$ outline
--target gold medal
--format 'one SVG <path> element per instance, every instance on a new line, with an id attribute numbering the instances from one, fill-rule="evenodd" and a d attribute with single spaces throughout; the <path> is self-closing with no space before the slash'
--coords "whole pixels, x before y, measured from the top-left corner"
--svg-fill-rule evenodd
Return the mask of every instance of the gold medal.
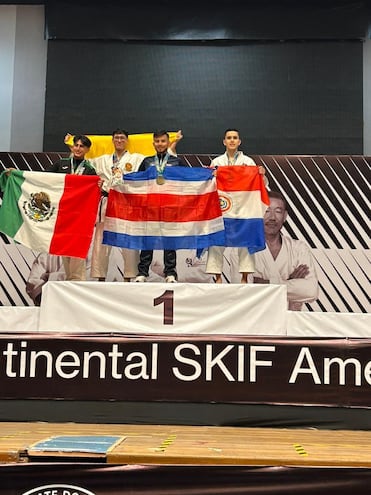
<path id="1" fill-rule="evenodd" d="M 130 172 L 132 171 L 133 167 L 131 163 L 126 163 L 125 166 L 125 171 Z"/>
<path id="2" fill-rule="evenodd" d="M 159 185 L 161 185 L 165 184 L 165 179 L 162 175 L 158 175 L 156 179 L 156 183 Z"/>

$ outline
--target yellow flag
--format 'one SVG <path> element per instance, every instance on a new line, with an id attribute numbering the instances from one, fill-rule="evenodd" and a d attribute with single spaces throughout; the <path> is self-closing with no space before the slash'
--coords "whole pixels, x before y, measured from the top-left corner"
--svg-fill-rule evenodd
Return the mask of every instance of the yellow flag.
<path id="1" fill-rule="evenodd" d="M 141 134 L 129 134 L 127 150 L 131 153 L 140 153 L 146 156 L 152 156 L 155 152 L 153 145 L 153 133 L 145 133 Z M 97 157 L 106 154 L 111 154 L 114 152 L 114 148 L 111 135 L 86 135 L 92 141 L 92 145 L 88 153 L 85 155 L 87 159 Z M 176 138 L 176 132 L 169 132 L 170 140 L 172 143 Z M 70 147 L 73 145 L 73 135 L 64 143 Z"/>

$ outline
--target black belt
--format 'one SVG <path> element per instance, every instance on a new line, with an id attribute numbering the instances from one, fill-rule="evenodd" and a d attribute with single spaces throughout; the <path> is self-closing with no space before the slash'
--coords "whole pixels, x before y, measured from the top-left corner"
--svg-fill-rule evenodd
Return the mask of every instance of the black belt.
<path id="1" fill-rule="evenodd" d="M 102 189 L 101 194 L 103 197 L 108 197 L 108 192 L 103 190 Z"/>

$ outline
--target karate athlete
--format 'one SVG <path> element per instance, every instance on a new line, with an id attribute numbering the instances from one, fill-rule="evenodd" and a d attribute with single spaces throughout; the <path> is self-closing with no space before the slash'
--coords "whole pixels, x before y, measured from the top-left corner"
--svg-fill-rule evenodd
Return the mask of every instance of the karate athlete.
<path id="1" fill-rule="evenodd" d="M 164 171 L 166 167 L 175 166 L 189 166 L 176 156 L 171 156 L 168 151 L 170 144 L 170 140 L 169 133 L 163 129 L 153 132 L 153 144 L 156 154 L 145 158 L 139 167 L 139 171 L 144 171 L 151 167 L 156 167 L 157 171 L 157 176 L 156 180 L 157 184 L 161 185 L 165 184 Z M 163 272 L 165 276 L 165 282 L 170 283 L 176 283 L 178 277 L 176 267 L 177 259 L 176 250 L 163 250 L 163 261 L 164 267 Z M 134 282 L 146 282 L 148 277 L 153 258 L 153 250 L 141 250 L 140 255 L 140 259 L 138 265 L 138 272 Z"/>
<path id="2" fill-rule="evenodd" d="M 89 138 L 84 135 L 76 135 L 73 139 L 73 144 L 71 148 L 71 156 L 68 158 L 62 158 L 46 168 L 46 172 L 82 175 L 97 175 L 95 169 L 90 160 L 86 160 L 85 156 L 88 152 L 92 144 Z M 86 281 L 86 259 L 63 256 L 63 263 L 67 281 Z M 97 186 L 101 187 L 100 181 Z"/>
<path id="3" fill-rule="evenodd" d="M 102 244 L 104 227 L 104 222 L 107 205 L 108 191 L 112 186 L 121 182 L 124 174 L 136 171 L 143 159 L 143 155 L 136 153 L 131 153 L 126 150 L 129 135 L 126 130 L 117 128 L 112 134 L 112 139 L 114 147 L 114 154 L 107 154 L 91 159 L 91 161 L 96 170 L 97 174 L 103 181 L 102 190 L 102 195 L 99 207 L 93 242 L 91 266 L 91 278 L 101 281 L 105 281 L 107 274 L 110 254 L 113 246 Z M 124 270 L 123 277 L 125 282 L 129 282 L 135 275 L 139 258 L 139 251 L 123 248 L 120 249 L 124 264 Z"/>
<path id="4" fill-rule="evenodd" d="M 108 190 L 113 186 L 121 183 L 125 174 L 137 171 L 145 156 L 139 153 L 131 153 L 127 150 L 129 135 L 128 131 L 118 128 L 112 132 L 112 140 L 114 148 L 114 154 L 107 154 L 91 159 L 91 163 L 95 167 L 97 174 L 103 180 L 101 201 L 99 207 L 93 243 L 91 263 L 91 278 L 101 281 L 105 281 L 107 276 L 109 260 L 112 248 L 112 246 L 102 244 L 104 227 L 104 222 L 107 205 Z M 131 249 L 120 248 L 124 263 L 124 270 L 123 277 L 125 282 L 130 282 L 131 279 L 137 275 L 137 268 L 139 260 L 139 252 Z M 170 145 L 169 154 L 176 155 L 176 145 L 183 136 L 181 131 L 178 131 L 175 139 Z"/>
<path id="5" fill-rule="evenodd" d="M 211 163 L 210 167 L 215 168 L 217 173 L 217 167 L 222 166 L 231 166 L 235 165 L 256 166 L 253 159 L 239 151 L 241 141 L 238 129 L 227 129 L 224 134 L 223 143 L 226 149 L 225 153 L 213 159 Z M 215 275 L 215 283 L 222 283 L 223 261 L 224 246 L 211 246 L 208 250 L 208 256 L 206 268 L 206 272 Z M 238 248 L 239 268 L 241 275 L 241 283 L 247 283 L 249 274 L 254 272 L 255 268 L 254 261 L 254 256 L 249 253 L 247 248 L 242 247 Z M 264 179 L 265 185 L 268 185 L 268 180 L 265 176 L 265 168 L 259 165 L 259 174 L 264 175 Z"/>

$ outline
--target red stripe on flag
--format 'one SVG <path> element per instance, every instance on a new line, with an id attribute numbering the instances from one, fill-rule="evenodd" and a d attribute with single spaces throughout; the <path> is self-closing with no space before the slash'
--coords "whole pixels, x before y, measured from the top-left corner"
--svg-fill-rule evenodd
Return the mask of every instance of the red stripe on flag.
<path id="1" fill-rule="evenodd" d="M 221 216 L 219 197 L 217 191 L 200 195 L 147 194 L 127 194 L 111 189 L 109 195 L 106 216 L 113 218 L 118 218 L 123 220 L 138 221 L 188 222 L 197 221 L 204 221 L 216 218 Z"/>
<path id="2" fill-rule="evenodd" d="M 227 192 L 250 191 L 254 191 L 261 190 L 261 199 L 264 204 L 269 205 L 269 200 L 268 193 L 265 186 L 263 175 L 259 174 L 258 170 L 258 166 L 222 166 L 217 169 L 217 186 L 218 190 Z"/>
<path id="3" fill-rule="evenodd" d="M 82 258 L 86 257 L 91 243 L 97 212 L 100 196 L 100 192 L 98 184 L 99 176 L 89 176 L 67 175 L 66 174 L 64 192 L 60 200 L 58 213 L 54 230 L 54 234 L 50 246 L 50 253 L 70 256 Z"/>
<path id="4" fill-rule="evenodd" d="M 260 189 L 260 178 L 257 166 L 220 166 L 217 171 L 217 185 L 218 189 L 222 189 L 224 191 L 251 191 Z"/>

